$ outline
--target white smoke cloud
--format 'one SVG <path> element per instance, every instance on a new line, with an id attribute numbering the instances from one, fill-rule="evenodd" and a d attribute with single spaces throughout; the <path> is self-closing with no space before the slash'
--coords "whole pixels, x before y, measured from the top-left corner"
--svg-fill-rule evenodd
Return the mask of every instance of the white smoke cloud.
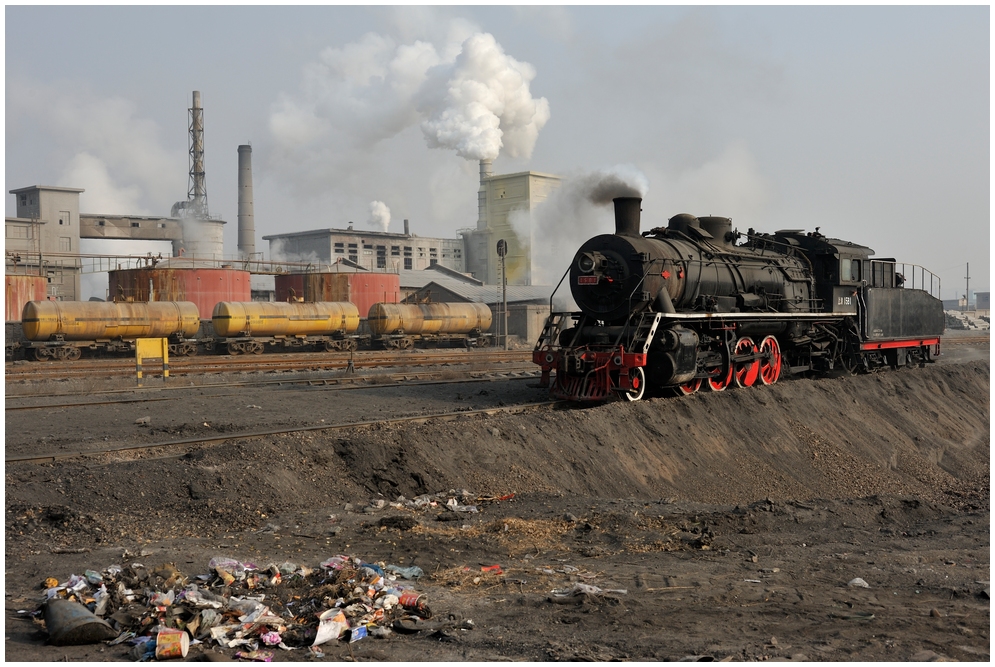
<path id="1" fill-rule="evenodd" d="M 367 223 L 378 231 L 387 232 L 388 230 L 391 217 L 389 208 L 383 201 L 374 201 L 369 204 L 370 213 Z"/>
<path id="2" fill-rule="evenodd" d="M 418 109 L 430 117 L 420 124 L 429 146 L 455 150 L 461 157 L 474 160 L 495 159 L 502 149 L 511 157 L 530 157 L 541 129 L 550 118 L 549 104 L 545 98 L 533 99 L 529 87 L 537 72 L 530 64 L 518 61 L 506 54 L 493 36 L 487 33 L 478 33 L 466 40 L 454 62 L 433 68 L 419 94 Z"/>
<path id="3" fill-rule="evenodd" d="M 50 157 L 56 164 L 67 163 L 60 185 L 85 189 L 81 203 L 89 213 L 92 206 L 115 209 L 93 211 L 100 213 L 118 212 L 136 214 L 147 211 L 167 212 L 172 203 L 186 195 L 187 157 L 181 138 L 177 146 L 167 147 L 160 127 L 153 120 L 141 116 L 138 106 L 132 101 L 124 98 L 99 96 L 87 90 L 69 86 L 8 79 L 7 110 L 8 123 L 16 122 L 35 135 L 57 137 L 60 152 Z"/>
<path id="4" fill-rule="evenodd" d="M 368 33 L 354 43 L 322 50 L 318 60 L 305 66 L 301 91 L 298 95 L 281 94 L 270 116 L 270 130 L 284 159 L 334 160 L 343 150 L 361 151 L 420 123 L 428 146 L 451 149 L 467 159 L 495 158 L 502 150 L 511 157 L 530 157 L 540 130 L 550 118 L 548 100 L 532 98 L 529 87 L 536 74 L 534 67 L 508 56 L 490 33 L 468 32 L 474 27 L 464 21 L 452 21 L 439 42 L 416 40 L 400 44 L 391 36 Z"/>
<path id="5" fill-rule="evenodd" d="M 649 188 L 646 176 L 633 165 L 619 165 L 589 172 L 578 172 L 565 177 L 560 187 L 531 211 L 516 211 L 509 216 L 510 222 L 521 244 L 528 245 L 531 237 L 532 273 L 532 284 L 555 285 L 564 273 L 576 251 L 589 238 L 600 233 L 612 233 L 614 229 L 614 212 L 611 201 L 616 197 L 644 197 Z"/>
<path id="6" fill-rule="evenodd" d="M 86 191 L 80 194 L 80 207 L 84 212 L 113 215 L 151 215 L 141 204 L 143 190 L 137 185 L 120 186 L 115 182 L 105 161 L 87 152 L 81 152 L 72 158 L 60 178 L 59 182 L 81 187 Z"/>

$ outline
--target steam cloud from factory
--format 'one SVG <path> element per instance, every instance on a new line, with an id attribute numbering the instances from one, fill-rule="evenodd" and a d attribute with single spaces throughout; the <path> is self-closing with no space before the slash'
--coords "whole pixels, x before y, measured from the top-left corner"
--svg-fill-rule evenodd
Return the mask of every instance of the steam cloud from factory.
<path id="1" fill-rule="evenodd" d="M 323 50 L 319 61 L 306 67 L 302 94 L 298 97 L 282 95 L 270 120 L 270 130 L 283 148 L 301 148 L 328 140 L 369 146 L 419 123 L 429 147 L 449 149 L 468 160 L 495 159 L 502 150 L 511 157 L 531 157 L 538 134 L 550 117 L 548 100 L 531 96 L 530 85 L 537 73 L 532 66 L 507 55 L 491 34 L 477 32 L 455 44 L 449 43 L 440 48 L 418 39 L 412 44 L 396 44 L 392 38 L 371 33 L 344 47 Z"/>
<path id="2" fill-rule="evenodd" d="M 387 232 L 389 227 L 391 216 L 389 207 L 383 201 L 374 201 L 370 203 L 370 214 L 368 220 L 369 225 L 378 231 Z"/>

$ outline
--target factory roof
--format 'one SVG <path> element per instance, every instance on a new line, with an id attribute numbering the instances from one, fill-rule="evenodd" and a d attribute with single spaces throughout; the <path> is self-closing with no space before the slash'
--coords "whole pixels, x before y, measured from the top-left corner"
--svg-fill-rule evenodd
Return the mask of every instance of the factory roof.
<path id="1" fill-rule="evenodd" d="M 434 280 L 418 290 L 415 294 L 420 298 L 427 297 L 436 302 L 458 301 L 483 303 L 490 304 L 501 303 L 503 299 L 502 289 L 501 285 L 475 285 L 451 281 Z M 554 286 L 532 285 L 507 285 L 507 303 L 547 303 L 553 291 Z"/>
<path id="2" fill-rule="evenodd" d="M 454 238 L 430 236 L 424 237 L 417 235 L 392 232 L 386 232 L 371 230 L 347 228 L 349 229 L 329 228 L 323 228 L 297 232 L 293 232 L 278 234 L 266 235 L 262 236 L 262 240 L 268 240 L 285 238 L 314 236 L 325 235 L 329 236 L 342 234 L 347 235 L 355 235 L 375 237 L 381 237 L 387 239 L 414 239 L 418 238 L 431 239 L 443 239 L 447 240 L 458 241 L 459 239 Z"/>
<path id="3" fill-rule="evenodd" d="M 10 194 L 17 194 L 34 190 L 45 190 L 69 192 L 81 193 L 85 191 L 85 189 L 56 186 L 35 185 L 31 186 L 15 189 L 9 191 Z"/>

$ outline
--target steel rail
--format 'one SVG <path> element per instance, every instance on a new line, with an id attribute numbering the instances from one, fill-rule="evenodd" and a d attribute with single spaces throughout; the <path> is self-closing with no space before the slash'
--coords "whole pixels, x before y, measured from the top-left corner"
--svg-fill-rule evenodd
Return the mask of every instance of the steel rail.
<path id="1" fill-rule="evenodd" d="M 515 414 L 539 408 L 550 408 L 566 405 L 567 401 L 546 401 L 537 403 L 472 410 L 447 412 L 390 419 L 319 425 L 224 434 L 215 436 L 201 437 L 134 445 L 124 445 L 93 450 L 10 457 L 5 458 L 5 463 L 51 463 L 56 461 L 104 454 L 221 443 L 229 440 L 257 438 L 284 434 L 361 428 L 389 424 L 421 424 L 432 420 L 449 421 L 467 416 L 507 414 Z"/>

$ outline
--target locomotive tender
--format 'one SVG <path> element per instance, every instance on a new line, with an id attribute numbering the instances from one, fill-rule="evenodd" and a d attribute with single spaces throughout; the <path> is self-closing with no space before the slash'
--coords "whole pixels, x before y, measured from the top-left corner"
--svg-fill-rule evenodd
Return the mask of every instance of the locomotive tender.
<path id="1" fill-rule="evenodd" d="M 733 231 L 731 218 L 676 215 L 664 226 L 640 233 L 640 198 L 615 198 L 616 233 L 591 237 L 577 252 L 565 276 L 580 312 L 551 312 L 532 358 L 542 368 L 541 386 L 550 387 L 552 396 L 582 402 L 601 402 L 615 395 L 638 401 L 648 389 L 683 394 L 776 382 L 784 372 L 827 372 L 837 367 L 853 373 L 879 367 L 924 364 L 938 354 L 944 321 L 938 278 L 921 267 L 896 264 L 895 259 L 872 259 L 873 249 L 813 232 L 786 230 L 770 234 Z M 910 273 L 911 286 L 898 268 Z"/>

